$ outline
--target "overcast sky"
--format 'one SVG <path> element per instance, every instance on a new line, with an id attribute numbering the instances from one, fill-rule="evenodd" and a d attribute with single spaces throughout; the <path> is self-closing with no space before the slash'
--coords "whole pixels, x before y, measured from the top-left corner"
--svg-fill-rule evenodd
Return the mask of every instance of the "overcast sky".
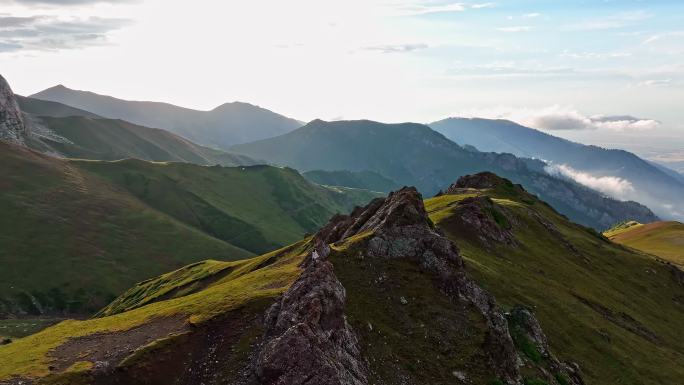
<path id="1" fill-rule="evenodd" d="M 365 118 L 389 122 L 409 121 L 426 122 L 457 115 L 509 118 L 566 137 L 594 143 L 623 143 L 623 147 L 652 146 L 684 148 L 684 1 L 631 0 L 454 2 L 409 0 L 211 0 L 178 1 L 174 0 L 106 1 L 78 0 L 0 0 L 0 71 L 19 94 L 30 94 L 58 84 L 128 99 L 166 101 L 191 108 L 209 109 L 228 101 L 246 101 L 301 120 Z"/>

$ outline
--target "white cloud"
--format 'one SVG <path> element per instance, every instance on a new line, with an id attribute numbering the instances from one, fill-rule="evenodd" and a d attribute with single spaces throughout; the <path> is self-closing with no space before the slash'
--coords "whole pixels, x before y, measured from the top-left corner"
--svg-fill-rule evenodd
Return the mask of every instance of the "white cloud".
<path id="1" fill-rule="evenodd" d="M 618 132 L 651 130 L 660 126 L 660 122 L 653 119 L 644 119 L 626 115 L 609 116 L 605 115 L 586 116 L 573 107 L 554 105 L 548 107 L 536 109 L 526 108 L 504 108 L 472 110 L 457 115 L 468 117 L 479 117 L 511 120 L 525 126 L 543 130 L 604 130 Z"/>
<path id="2" fill-rule="evenodd" d="M 403 44 L 387 45 L 371 46 L 362 48 L 365 50 L 376 51 L 384 53 L 401 53 L 410 52 L 429 48 L 427 44 L 419 43 L 414 44 Z"/>
<path id="3" fill-rule="evenodd" d="M 640 22 L 651 18 L 653 15 L 645 11 L 637 11 L 623 12 L 604 17 L 586 19 L 577 23 L 571 24 L 564 27 L 565 30 L 578 31 L 589 31 L 598 30 L 617 29 L 636 25 Z"/>
<path id="4" fill-rule="evenodd" d="M 492 8 L 496 6 L 496 4 L 492 2 L 471 4 L 460 2 L 441 4 L 428 4 L 416 2 L 406 2 L 400 1 L 394 4 L 394 7 L 398 9 L 402 14 L 415 16 L 439 13 L 460 12 L 466 11 L 469 9 L 481 9 Z"/>
<path id="5" fill-rule="evenodd" d="M 476 9 L 491 8 L 495 7 L 496 4 L 494 3 L 482 3 L 480 4 L 475 4 L 471 5 L 471 8 Z"/>
<path id="6" fill-rule="evenodd" d="M 545 171 L 552 175 L 562 176 L 571 179 L 580 184 L 603 193 L 611 197 L 619 199 L 626 200 L 633 194 L 635 190 L 631 182 L 622 178 L 611 176 L 594 176 L 586 172 L 582 172 L 564 164 L 553 164 L 545 167 Z"/>
<path id="7" fill-rule="evenodd" d="M 464 11 L 468 9 L 467 5 L 463 3 L 450 3 L 452 4 L 436 5 L 412 4 L 406 4 L 399 7 L 400 10 L 409 15 L 424 15 L 436 13 L 455 12 L 460 12 Z"/>
<path id="8" fill-rule="evenodd" d="M 51 51 L 80 48 L 106 44 L 109 33 L 131 24 L 131 20 L 99 17 L 87 17 L 83 18 L 37 15 L 20 17 L 8 16 L 9 17 L 0 16 L 0 52 L 9 52 L 21 50 L 26 51 Z"/>
<path id="9" fill-rule="evenodd" d="M 510 27 L 503 27 L 497 28 L 498 31 L 505 32 L 509 32 L 513 33 L 518 32 L 525 32 L 530 31 L 534 28 L 531 26 L 514 26 Z"/>
<path id="10" fill-rule="evenodd" d="M 542 15 L 540 14 L 542 13 L 538 13 L 534 12 L 536 13 L 531 13 L 523 14 L 522 17 L 525 18 L 536 18 Z"/>
<path id="11" fill-rule="evenodd" d="M 663 33 L 659 34 L 656 34 L 649 37 L 642 42 L 644 45 L 651 44 L 655 42 L 660 41 L 666 38 L 670 38 L 675 37 L 675 38 L 684 36 L 684 31 L 672 31 Z"/>

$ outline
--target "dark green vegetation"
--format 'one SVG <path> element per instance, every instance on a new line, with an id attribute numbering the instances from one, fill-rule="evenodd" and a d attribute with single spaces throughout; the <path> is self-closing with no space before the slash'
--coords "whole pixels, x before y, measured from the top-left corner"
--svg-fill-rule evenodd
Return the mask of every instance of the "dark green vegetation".
<path id="1" fill-rule="evenodd" d="M 355 205 L 364 203 L 374 195 L 360 190 L 323 188 L 307 181 L 293 170 L 262 166 L 238 168 L 208 167 L 177 163 L 152 163 L 136 160 L 111 162 L 89 161 L 68 161 L 52 158 L 18 146 L 0 143 L 0 212 L 0 266 L 0 313 L 19 314 L 89 313 L 98 309 L 136 282 L 202 259 L 236 260 L 290 243 L 315 230 L 336 212 L 345 212 Z"/>
<path id="2" fill-rule="evenodd" d="M 368 239 L 363 237 L 348 242 L 332 251 L 330 259 L 335 266 L 335 273 L 346 288 L 347 296 L 346 315 L 360 338 L 364 355 L 370 358 L 371 375 L 369 383 L 403 384 L 409 378 L 408 383 L 442 384 L 454 382 L 454 372 L 468 373 L 468 380 L 475 384 L 487 384 L 494 379 L 481 348 L 484 343 L 487 331 L 486 322 L 474 307 L 463 304 L 455 306 L 433 283 L 433 278 L 424 272 L 417 264 L 403 259 L 386 261 L 382 264 L 364 257 Z"/>
<path id="3" fill-rule="evenodd" d="M 250 104 L 237 102 L 224 104 L 210 111 L 201 111 L 184 108 L 165 103 L 123 100 L 84 91 L 72 90 L 60 85 L 50 88 L 31 96 L 32 98 L 56 102 L 91 112 L 105 118 L 120 119 L 148 127 L 162 128 L 200 144 L 226 149 L 231 145 L 270 137 L 282 134 L 301 126 L 300 122 Z"/>
<path id="4" fill-rule="evenodd" d="M 613 241 L 647 253 L 655 255 L 679 266 L 684 268 L 684 224 L 672 221 L 643 224 L 634 221 L 630 221 L 618 225 L 605 232 L 604 235 Z"/>
<path id="5" fill-rule="evenodd" d="M 502 181 L 498 186 L 486 190 L 462 189 L 454 193 L 426 200 L 426 207 L 434 223 L 457 243 L 471 275 L 503 305 L 508 307 L 521 304 L 534 309 L 553 351 L 563 360 L 578 361 L 588 384 L 676 384 L 684 374 L 684 340 L 681 335 L 681 326 L 684 322 L 684 287 L 674 279 L 669 267 L 653 258 L 615 245 L 594 231 L 570 222 L 539 200 Z M 493 207 L 483 206 L 480 216 L 468 215 L 467 197 L 484 196 L 492 197 Z M 534 361 L 539 360 L 539 354 L 528 341 L 517 339 L 517 344 L 525 356 Z M 493 210 L 507 218 L 510 228 L 496 219 Z M 527 382 L 534 383 L 534 377 L 530 377 Z"/>
<path id="6" fill-rule="evenodd" d="M 623 150 L 609 149 L 577 143 L 557 137 L 505 120 L 451 118 L 432 123 L 430 127 L 457 143 L 474 146 L 481 151 L 503 152 L 522 157 L 531 157 L 547 160 L 556 164 L 564 164 L 597 177 L 608 176 L 623 178 L 631 183 L 635 190 L 633 198 L 646 205 L 660 216 L 666 218 L 683 219 L 675 216 L 676 211 L 683 211 L 684 181 L 680 175 L 673 171 L 647 161 L 632 153 Z"/>
<path id="7" fill-rule="evenodd" d="M 395 182 L 375 172 L 369 171 L 332 171 L 314 170 L 303 173 L 304 177 L 314 182 L 322 185 L 337 186 L 342 186 L 382 192 L 389 192 L 397 189 L 401 187 Z"/>
<path id="8" fill-rule="evenodd" d="M 509 154 L 484 153 L 462 147 L 424 125 L 411 123 L 397 124 L 385 124 L 369 121 L 345 121 L 327 122 L 316 120 L 290 133 L 277 137 L 232 147 L 231 151 L 295 168 L 301 171 L 326 170 L 373 171 L 393 180 L 399 184 L 416 186 L 426 197 L 446 188 L 460 176 L 483 171 L 493 171 L 523 185 L 576 222 L 602 230 L 619 221 L 638 218 L 643 222 L 656 221 L 657 217 L 647 208 L 634 202 L 624 202 L 611 199 L 571 181 L 550 176 L 543 169 L 545 164 L 540 161 L 518 158 Z"/>

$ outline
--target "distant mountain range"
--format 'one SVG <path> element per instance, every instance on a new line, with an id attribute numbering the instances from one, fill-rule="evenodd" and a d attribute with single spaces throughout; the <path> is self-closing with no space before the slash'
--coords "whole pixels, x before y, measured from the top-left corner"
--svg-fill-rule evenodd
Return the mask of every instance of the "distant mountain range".
<path id="1" fill-rule="evenodd" d="M 635 202 L 624 202 L 608 198 L 597 192 L 566 179 L 554 177 L 544 171 L 545 163 L 537 160 L 518 158 L 509 154 L 486 153 L 460 146 L 427 126 L 413 123 L 395 124 L 386 124 L 370 121 L 344 121 L 328 122 L 316 120 L 303 127 L 281 136 L 231 147 L 230 151 L 305 171 L 318 170 L 332 171 L 345 170 L 356 172 L 371 171 L 404 185 L 413 185 L 426 195 L 433 195 L 449 186 L 450 182 L 463 175 L 484 171 L 493 171 L 524 185 L 529 190 L 548 202 L 561 212 L 577 222 L 602 230 L 619 221 L 640 217 L 650 222 L 657 218 L 649 209 Z"/>
<path id="2" fill-rule="evenodd" d="M 202 111 L 185 108 L 166 103 L 141 101 L 129 101 L 85 91 L 72 90 L 64 86 L 59 85 L 34 94 L 31 98 L 62 103 L 69 106 L 88 111 L 105 118 L 125 120 L 132 123 L 153 128 L 161 128 L 203 145 L 219 149 L 226 149 L 231 145 L 253 141 L 283 134 L 301 126 L 301 122 L 250 104 L 238 102 L 224 104 L 210 111 Z"/>
<path id="3" fill-rule="evenodd" d="M 16 115 L 22 118 L 13 131 L 3 130 L 7 132 L 17 132 L 14 142 L 21 143 L 40 151 L 63 157 L 98 160 L 114 160 L 130 158 L 154 161 L 164 161 L 185 162 L 203 165 L 213 165 L 218 164 L 226 166 L 249 165 L 261 163 L 247 157 L 233 154 L 196 144 L 169 131 L 132 124 L 124 120 L 103 118 L 90 112 L 68 106 L 57 102 L 47 101 L 26 97 L 16 96 Z M 4 87 L 8 99 L 12 96 L 11 90 L 8 85 Z"/>
<path id="4" fill-rule="evenodd" d="M 660 217 L 684 220 L 684 180 L 681 174 L 640 158 L 634 154 L 623 150 L 609 149 L 577 143 L 557 137 L 505 120 L 451 118 L 432 123 L 430 127 L 441 133 L 454 142 L 464 145 L 471 145 L 482 151 L 489 151 L 513 154 L 517 156 L 542 159 L 552 165 L 569 166 L 558 169 L 558 173 L 586 184 L 615 198 L 636 200 L 648 206 L 656 212 Z"/>

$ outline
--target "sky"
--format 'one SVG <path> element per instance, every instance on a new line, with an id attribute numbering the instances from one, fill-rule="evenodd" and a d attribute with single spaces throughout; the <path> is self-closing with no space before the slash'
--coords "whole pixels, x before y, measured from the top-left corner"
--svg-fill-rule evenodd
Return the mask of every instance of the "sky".
<path id="1" fill-rule="evenodd" d="M 557 1 L 522 0 L 518 1 L 324 0 L 129 0 L 0 0 L 0 72 L 19 94 L 31 94 L 57 84 L 127 99 L 164 101 L 191 108 L 208 110 L 228 101 L 249 102 L 304 121 L 320 118 L 328 120 L 365 118 L 387 122 L 412 121 L 426 123 L 451 116 L 503 117 L 561 136 L 586 143 L 625 148 L 662 161 L 681 160 L 684 168 L 684 1 L 633 0 Z"/>

